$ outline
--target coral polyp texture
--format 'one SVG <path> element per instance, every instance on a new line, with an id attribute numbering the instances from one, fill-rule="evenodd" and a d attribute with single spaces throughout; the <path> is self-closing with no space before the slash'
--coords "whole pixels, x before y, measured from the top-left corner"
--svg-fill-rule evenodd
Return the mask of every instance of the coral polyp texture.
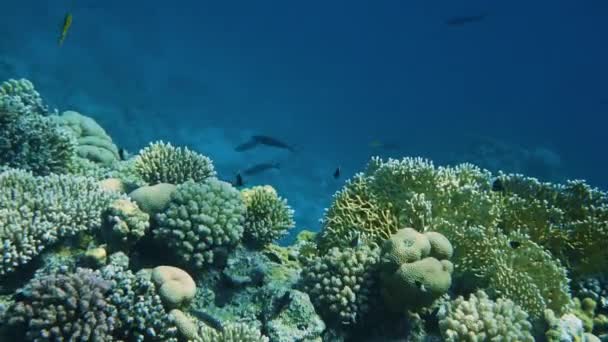
<path id="1" fill-rule="evenodd" d="M 71 132 L 56 122 L 52 116 L 46 116 L 47 112 L 42 104 L 42 100 L 29 81 L 23 80 L 18 81 L 13 80 L 0 84 L 0 165 L 29 170 L 38 175 L 46 175 L 52 173 L 66 173 L 70 169 L 76 154 L 76 139 Z"/>
<path id="2" fill-rule="evenodd" d="M 35 278 L 21 291 L 16 303 L 11 309 L 11 317 L 8 324 L 19 324 L 25 327 L 25 339 L 33 341 L 113 341 L 112 334 L 116 321 L 116 310 L 109 302 L 107 296 L 111 288 L 111 282 L 103 279 L 99 274 L 87 269 L 78 269 L 74 273 L 64 274 L 51 274 Z"/>
<path id="3" fill-rule="evenodd" d="M 354 198 L 370 198 L 375 208 L 383 208 L 389 220 L 420 231 L 434 231 L 442 234 L 454 245 L 455 251 L 452 261 L 456 266 L 455 273 L 493 292 L 509 297 L 535 317 L 541 317 L 547 307 L 561 314 L 569 307 L 570 299 L 567 272 L 559 255 L 553 255 L 541 245 L 542 241 L 536 241 L 527 235 L 526 222 L 511 227 L 507 218 L 524 212 L 507 205 L 510 196 L 503 191 L 497 191 L 494 177 L 488 172 L 469 164 L 463 164 L 452 167 L 436 167 L 431 161 L 419 158 L 390 159 L 386 161 L 373 157 L 365 171 L 346 184 L 326 213 L 320 239 L 322 245 L 340 245 L 340 240 L 349 241 L 353 233 L 370 237 L 373 243 L 382 243 L 394 230 L 394 223 L 381 230 L 371 230 L 369 222 L 365 222 L 366 215 L 359 215 L 362 224 L 342 224 L 338 230 L 332 222 L 351 222 L 352 211 L 334 210 L 341 199 L 340 194 L 350 192 L 364 195 L 350 196 Z M 601 230 L 595 233 L 598 238 L 603 236 Z M 371 216 L 370 221 L 377 222 L 377 216 Z"/>
<path id="4" fill-rule="evenodd" d="M 227 183 L 212 177 L 200 183 L 191 181 L 178 185 L 176 189 L 171 195 L 171 199 L 165 211 L 157 215 L 158 227 L 154 231 L 158 240 L 164 243 L 188 265 L 199 269 L 212 264 L 218 255 L 225 254 L 234 248 L 241 240 L 243 233 L 243 225 L 246 208 L 239 191 Z"/>
<path id="5" fill-rule="evenodd" d="M 200 182 L 217 174 L 211 160 L 207 157 L 190 150 L 186 147 L 175 147 L 169 143 L 160 141 L 151 144 L 145 148 L 135 157 L 134 166 L 137 173 L 142 179 L 151 185 L 160 183 L 179 184 L 183 183 L 189 180 Z"/>
<path id="6" fill-rule="evenodd" d="M 276 240 L 283 236 L 289 229 L 294 227 L 295 223 L 293 218 L 294 212 L 285 199 L 279 197 L 275 189 L 270 186 L 256 186 L 250 189 L 245 189 L 241 191 L 246 208 L 244 228 L 244 239 L 256 246 L 263 246 Z"/>
<path id="7" fill-rule="evenodd" d="M 324 255 L 308 261 L 305 265 L 302 274 L 302 282 L 304 290 L 309 294 L 316 308 L 327 321 L 339 325 L 350 325 L 362 321 L 371 308 L 378 299 L 378 293 L 377 266 L 379 258 L 379 250 L 364 246 L 349 248 L 341 248 L 335 247 L 331 249 Z"/>
<path id="8" fill-rule="evenodd" d="M 438 317 L 440 330 L 445 341 L 510 341 L 514 342 L 535 341 L 532 335 L 532 325 L 528 320 L 528 314 L 510 300 L 500 298 L 494 301 L 484 292 L 480 290 L 473 294 L 466 300 L 461 296 L 443 306 L 439 311 Z"/>
<path id="9" fill-rule="evenodd" d="M 453 250 L 451 244 L 443 235 L 433 232 L 420 233 L 411 228 L 404 228 L 392 235 L 383 245 L 381 250 L 380 271 L 381 286 L 385 304 L 394 311 L 405 312 L 409 308 L 429 306 L 438 298 L 447 293 L 452 281 L 451 276 L 454 266 L 448 259 L 452 256 Z"/>
<path id="10" fill-rule="evenodd" d="M 0 238 L 2 242 L 0 249 L 1 260 L 0 276 L 14 271 L 16 267 L 26 264 L 46 248 L 61 239 L 73 236 L 81 232 L 97 233 L 102 225 L 104 213 L 114 201 L 122 198 L 118 194 L 102 190 L 97 181 L 83 177 L 67 175 L 52 175 L 41 177 L 34 176 L 28 172 L 17 170 L 8 170 L 0 174 Z"/>
<path id="11" fill-rule="evenodd" d="M 608 193 L 577 179 L 553 184 L 519 174 L 493 173 L 468 163 L 441 167 L 424 158 L 383 159 L 374 157 L 330 198 L 313 198 L 315 203 L 331 200 L 320 221 L 319 232 L 297 230 L 295 243 L 285 241 L 284 235 L 295 226 L 293 209 L 272 185 L 257 186 L 258 175 L 250 175 L 243 190 L 219 179 L 211 159 L 190 149 L 159 141 L 148 144 L 134 157 L 117 147 L 92 110 L 89 117 L 70 110 L 50 110 L 30 81 L 12 79 L 0 85 L 0 341 L 164 341 L 169 342 L 340 341 L 608 341 Z M 244 144 L 246 150 L 261 144 L 285 145 L 271 138 L 259 136 Z M 119 137 L 126 145 L 138 137 Z M 241 155 L 258 156 L 258 149 Z"/>

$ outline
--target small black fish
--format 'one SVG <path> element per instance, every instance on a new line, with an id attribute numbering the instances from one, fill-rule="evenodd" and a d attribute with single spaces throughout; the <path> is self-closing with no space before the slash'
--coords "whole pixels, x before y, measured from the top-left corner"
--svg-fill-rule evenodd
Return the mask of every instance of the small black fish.
<path id="1" fill-rule="evenodd" d="M 234 181 L 233 186 L 237 187 L 241 187 L 245 184 L 244 183 L 243 179 L 240 173 L 237 173 L 236 177 L 235 178 L 235 183 Z"/>
<path id="2" fill-rule="evenodd" d="M 255 175 L 268 170 L 275 169 L 280 169 L 280 164 L 278 163 L 261 163 L 252 166 L 248 168 L 242 172 L 244 175 L 250 176 Z"/>
<path id="3" fill-rule="evenodd" d="M 500 178 L 496 178 L 492 184 L 492 191 L 497 192 L 502 192 L 506 189 L 504 189 L 504 185 L 501 179 Z"/>
<path id="4" fill-rule="evenodd" d="M 521 242 L 517 241 L 510 241 L 509 244 L 511 248 L 516 249 L 521 246 Z"/>
<path id="5" fill-rule="evenodd" d="M 224 327 L 221 321 L 217 318 L 201 310 L 195 309 L 194 309 L 190 311 L 193 316 L 200 320 L 207 325 L 220 332 L 224 331 Z"/>
<path id="6" fill-rule="evenodd" d="M 118 150 L 119 157 L 121 161 L 127 160 L 128 158 L 128 153 L 124 148 L 120 147 Z"/>
<path id="7" fill-rule="evenodd" d="M 481 15 L 466 16 L 454 17 L 447 20 L 445 21 L 446 25 L 453 27 L 460 26 L 464 26 L 464 25 L 484 20 L 486 18 L 486 14 L 479 14 Z"/>
<path id="8" fill-rule="evenodd" d="M 334 172 L 333 175 L 334 178 L 337 179 L 339 178 L 341 174 L 341 170 L 340 167 L 337 167 Z"/>

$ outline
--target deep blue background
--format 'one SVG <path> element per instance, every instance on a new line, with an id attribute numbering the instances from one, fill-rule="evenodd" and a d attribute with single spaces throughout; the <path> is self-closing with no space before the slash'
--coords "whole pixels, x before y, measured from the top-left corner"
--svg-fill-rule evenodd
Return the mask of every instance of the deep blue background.
<path id="1" fill-rule="evenodd" d="M 30 77 L 48 102 L 62 110 L 75 109 L 98 120 L 119 144 L 135 152 L 152 140 L 163 139 L 191 147 L 213 158 L 224 178 L 231 178 L 236 171 L 259 161 L 280 161 L 283 168 L 248 180 L 249 184 L 272 183 L 295 206 L 300 226 L 314 226 L 333 193 L 343 182 L 330 177 L 335 167 L 341 165 L 346 178 L 361 169 L 371 155 L 398 156 L 409 155 L 430 157 L 438 162 L 465 161 L 479 139 L 498 141 L 515 150 L 549 149 L 560 157 L 559 175 L 586 179 L 596 186 L 607 188 L 606 132 L 608 109 L 608 2 L 600 0 L 576 1 L 451 1 L 351 0 L 161 1 L 69 0 L 48 1 L 3 0 L 0 15 L 0 77 Z M 270 134 L 296 145 L 297 154 L 270 151 L 234 152 L 233 147 L 253 133 Z M 56 46 L 59 29 L 66 11 L 73 13 L 73 25 L 63 47 Z M 486 14 L 485 20 L 451 28 L 444 22 L 451 17 Z M 374 141 L 400 145 L 398 150 L 386 151 L 369 146 Z"/>

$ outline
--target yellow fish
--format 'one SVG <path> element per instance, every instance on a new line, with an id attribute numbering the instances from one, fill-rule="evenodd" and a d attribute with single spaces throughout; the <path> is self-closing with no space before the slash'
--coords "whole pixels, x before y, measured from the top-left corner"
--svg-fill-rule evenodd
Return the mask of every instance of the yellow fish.
<path id="1" fill-rule="evenodd" d="M 59 39 L 59 46 L 62 46 L 63 43 L 71 26 L 72 22 L 72 15 L 71 13 L 67 13 L 64 19 L 63 25 L 62 26 L 61 33 Z"/>

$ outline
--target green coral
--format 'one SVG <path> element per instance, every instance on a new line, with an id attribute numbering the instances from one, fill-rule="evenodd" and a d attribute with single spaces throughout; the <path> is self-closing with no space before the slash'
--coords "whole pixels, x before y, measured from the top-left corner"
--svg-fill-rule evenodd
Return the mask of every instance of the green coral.
<path id="1" fill-rule="evenodd" d="M 437 299 L 446 293 L 451 285 L 451 276 L 454 267 L 448 259 L 452 256 L 453 252 L 451 244 L 443 235 L 433 232 L 420 233 L 411 228 L 405 228 L 392 235 L 382 246 L 380 264 L 380 278 L 385 305 L 395 312 L 405 312 L 407 308 L 416 308 L 430 305 Z"/>
<path id="2" fill-rule="evenodd" d="M 116 193 L 102 190 L 94 179 L 67 175 L 53 175 L 37 177 L 28 172 L 17 170 L 10 170 L 0 173 L 0 240 L 2 244 L 0 248 L 0 276 L 11 272 L 17 267 L 27 263 L 46 248 L 61 239 L 73 236 L 81 232 L 98 232 L 102 226 L 104 213 L 114 201 L 125 198 Z"/>
<path id="3" fill-rule="evenodd" d="M 376 299 L 378 286 L 377 281 L 377 267 L 379 259 L 379 250 L 363 245 L 355 248 L 342 248 L 334 247 L 322 256 L 304 261 L 305 265 L 302 271 L 302 282 L 304 291 L 308 293 L 316 308 L 329 322 L 345 325 L 354 324 L 361 321 L 368 312 Z"/>
<path id="4" fill-rule="evenodd" d="M 275 189 L 270 186 L 256 186 L 250 189 L 246 189 L 241 191 L 242 196 L 247 209 L 245 217 L 244 229 L 244 239 L 256 246 L 263 246 L 272 242 L 283 236 L 287 230 L 295 226 L 293 218 L 294 212 L 285 199 L 279 197 Z"/>
<path id="5" fill-rule="evenodd" d="M 390 159 L 386 161 L 373 157 L 364 173 L 359 174 L 340 191 L 326 215 L 319 242 L 322 247 L 343 245 L 359 234 L 368 238 L 376 244 L 382 243 L 392 231 L 394 225 L 377 224 L 378 212 L 367 221 L 363 210 L 356 216 L 361 223 L 351 219 L 353 211 L 335 211 L 342 194 L 350 192 L 358 194 L 349 198 L 359 198 L 361 208 L 367 204 L 372 211 L 381 208 L 387 213 L 384 217 L 391 217 L 390 222 L 397 220 L 397 224 L 412 227 L 419 231 L 435 231 L 444 235 L 456 247 L 453 260 L 458 275 L 463 275 L 498 294 L 509 296 L 535 317 L 541 317 L 545 308 L 550 308 L 561 314 L 570 305 L 570 299 L 567 273 L 559 260 L 517 227 L 505 226 L 507 212 L 514 209 L 506 205 L 503 192 L 493 191 L 495 185 L 491 174 L 470 164 L 463 164 L 453 167 L 435 167 L 430 161 L 419 158 Z M 337 229 L 333 222 L 348 222 Z M 368 227 L 391 227 L 379 229 Z"/>
<path id="6" fill-rule="evenodd" d="M 41 99 L 29 81 L 9 81 L 0 85 L 0 113 L 0 163 L 12 167 L 29 170 L 38 175 L 46 175 L 52 173 L 65 173 L 69 171 L 75 155 L 76 139 L 71 133 L 56 122 L 52 117 L 42 115 L 46 113 L 41 106 Z"/>
<path id="7" fill-rule="evenodd" d="M 601 272 L 608 268 L 608 250 L 603 242 L 608 240 L 608 194 L 590 186 L 583 181 L 579 180 L 568 181 L 564 184 L 541 183 L 534 178 L 525 177 L 521 175 L 506 175 L 502 174 L 497 178 L 500 183 L 506 209 L 502 218 L 501 226 L 506 230 L 518 229 L 526 233 L 536 242 L 546 248 L 579 274 L 592 274 Z"/>
<path id="8" fill-rule="evenodd" d="M 151 144 L 142 150 L 135 158 L 134 167 L 137 174 L 148 183 L 152 185 L 160 183 L 180 184 L 189 180 L 200 182 L 216 175 L 215 169 L 211 160 L 207 157 L 185 148 L 172 146 L 171 144 L 160 141 Z"/>
<path id="9" fill-rule="evenodd" d="M 213 263 L 218 253 L 225 253 L 234 248 L 241 239 L 243 232 L 243 223 L 246 210 L 239 191 L 226 182 L 220 181 L 215 178 L 210 178 L 199 184 L 191 181 L 178 185 L 176 189 L 171 195 L 171 199 L 165 211 L 157 215 L 158 227 L 154 231 L 158 239 L 165 242 L 182 260 L 191 266 L 199 269 Z"/>
<path id="10" fill-rule="evenodd" d="M 510 300 L 499 298 L 495 301 L 491 300 L 485 292 L 480 290 L 471 295 L 467 301 L 461 296 L 441 308 L 438 314 L 440 331 L 445 341 L 510 341 L 515 342 L 534 341 L 531 331 L 533 326 L 528 320 L 528 314 Z"/>
<path id="11" fill-rule="evenodd" d="M 201 338 L 200 339 L 201 342 L 268 342 L 269 338 L 261 334 L 259 330 L 242 323 L 233 323 L 225 326 L 223 331 L 218 331 L 208 327 L 202 327 L 200 334 Z"/>

